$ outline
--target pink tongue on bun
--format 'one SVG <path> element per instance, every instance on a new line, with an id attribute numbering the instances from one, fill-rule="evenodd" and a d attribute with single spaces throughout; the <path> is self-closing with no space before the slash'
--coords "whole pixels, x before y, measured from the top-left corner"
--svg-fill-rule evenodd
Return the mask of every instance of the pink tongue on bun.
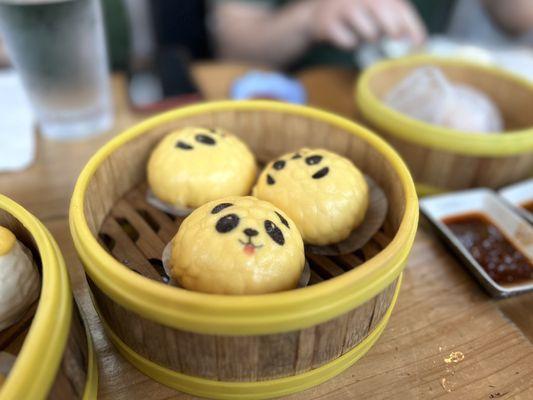
<path id="1" fill-rule="evenodd" d="M 246 244 L 244 247 L 244 252 L 249 255 L 250 255 L 254 254 L 255 250 L 254 246 L 250 244 Z"/>

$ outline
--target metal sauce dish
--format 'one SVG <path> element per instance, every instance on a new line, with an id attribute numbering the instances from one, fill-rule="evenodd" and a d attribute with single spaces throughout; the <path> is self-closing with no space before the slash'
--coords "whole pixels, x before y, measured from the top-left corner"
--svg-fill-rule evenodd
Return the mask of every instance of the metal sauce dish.
<path id="1" fill-rule="evenodd" d="M 526 180 L 503 188 L 498 191 L 500 196 L 513 206 L 513 208 L 531 223 L 533 224 L 533 178 Z M 527 209 L 526 206 L 530 206 Z"/>
<path id="2" fill-rule="evenodd" d="M 523 293 L 533 291 L 533 278 L 519 283 L 502 284 L 495 281 L 476 260 L 459 239 L 443 221 L 447 218 L 470 214 L 482 214 L 494 225 L 499 229 L 505 238 L 531 262 L 533 258 L 533 227 L 516 213 L 511 210 L 504 200 L 491 190 L 487 189 L 475 189 L 465 191 L 427 197 L 420 200 L 420 209 L 425 216 L 436 229 L 439 234 L 458 256 L 466 267 L 471 271 L 485 289 L 494 297 L 506 297 Z"/>

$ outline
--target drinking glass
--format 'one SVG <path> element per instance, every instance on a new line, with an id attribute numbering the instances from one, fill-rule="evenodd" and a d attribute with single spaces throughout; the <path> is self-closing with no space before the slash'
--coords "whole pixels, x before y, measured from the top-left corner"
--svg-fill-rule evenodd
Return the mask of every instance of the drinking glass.
<path id="1" fill-rule="evenodd" d="M 20 76 L 43 134 L 48 137 L 60 139 L 79 138 L 102 132 L 110 128 L 113 120 L 108 64 L 100 0 L 0 0 L 0 35 L 5 42 L 9 56 Z"/>

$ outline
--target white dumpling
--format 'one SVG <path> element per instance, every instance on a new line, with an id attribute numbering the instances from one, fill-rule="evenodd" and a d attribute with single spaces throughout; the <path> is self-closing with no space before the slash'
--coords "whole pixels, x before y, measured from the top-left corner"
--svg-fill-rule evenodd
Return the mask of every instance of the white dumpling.
<path id="1" fill-rule="evenodd" d="M 497 106 L 487 94 L 473 87 L 452 82 L 438 67 L 420 67 L 411 72 L 389 91 L 384 100 L 387 105 L 396 110 L 415 119 L 464 132 L 493 133 L 501 132 L 504 128 L 503 119 Z"/>
<path id="2" fill-rule="evenodd" d="M 40 279 L 39 274 L 33 262 L 31 255 L 8 229 L 0 226 L 0 331 L 15 323 L 36 299 L 39 295 L 40 289 Z"/>

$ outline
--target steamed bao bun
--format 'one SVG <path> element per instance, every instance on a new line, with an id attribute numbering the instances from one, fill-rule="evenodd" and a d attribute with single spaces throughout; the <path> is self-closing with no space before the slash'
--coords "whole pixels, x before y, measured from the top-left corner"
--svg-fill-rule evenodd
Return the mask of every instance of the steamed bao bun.
<path id="1" fill-rule="evenodd" d="M 309 149 L 305 148 L 295 153 L 286 154 L 268 164 L 261 174 L 253 191 L 254 196 L 272 203 L 284 211 L 295 223 L 300 231 L 305 242 L 314 245 L 326 245 L 339 242 L 347 238 L 353 230 L 363 221 L 368 205 L 368 186 L 362 174 L 351 161 L 332 152 L 322 149 Z"/>
<path id="2" fill-rule="evenodd" d="M 171 243 L 171 255 L 167 265 L 170 269 L 172 277 L 184 288 L 202 292 L 224 294 L 258 294 L 274 292 L 295 288 L 303 271 L 305 262 L 303 241 L 294 223 L 286 214 L 269 203 L 252 197 L 227 197 L 206 204 L 192 212 L 183 222 Z"/>
<path id="3" fill-rule="evenodd" d="M 4 227 L 0 226 L 0 331 L 15 323 L 37 298 L 40 290 L 40 281 L 38 273 L 29 254 L 25 252 L 22 246 L 11 231 Z"/>
<path id="4" fill-rule="evenodd" d="M 196 208 L 209 201 L 231 195 L 245 195 L 249 193 L 257 174 L 255 158 L 247 146 L 235 136 L 221 129 L 211 129 L 199 127 L 187 127 L 175 131 L 164 137 L 152 152 L 147 167 L 148 183 L 155 196 L 161 200 L 179 208 Z"/>

